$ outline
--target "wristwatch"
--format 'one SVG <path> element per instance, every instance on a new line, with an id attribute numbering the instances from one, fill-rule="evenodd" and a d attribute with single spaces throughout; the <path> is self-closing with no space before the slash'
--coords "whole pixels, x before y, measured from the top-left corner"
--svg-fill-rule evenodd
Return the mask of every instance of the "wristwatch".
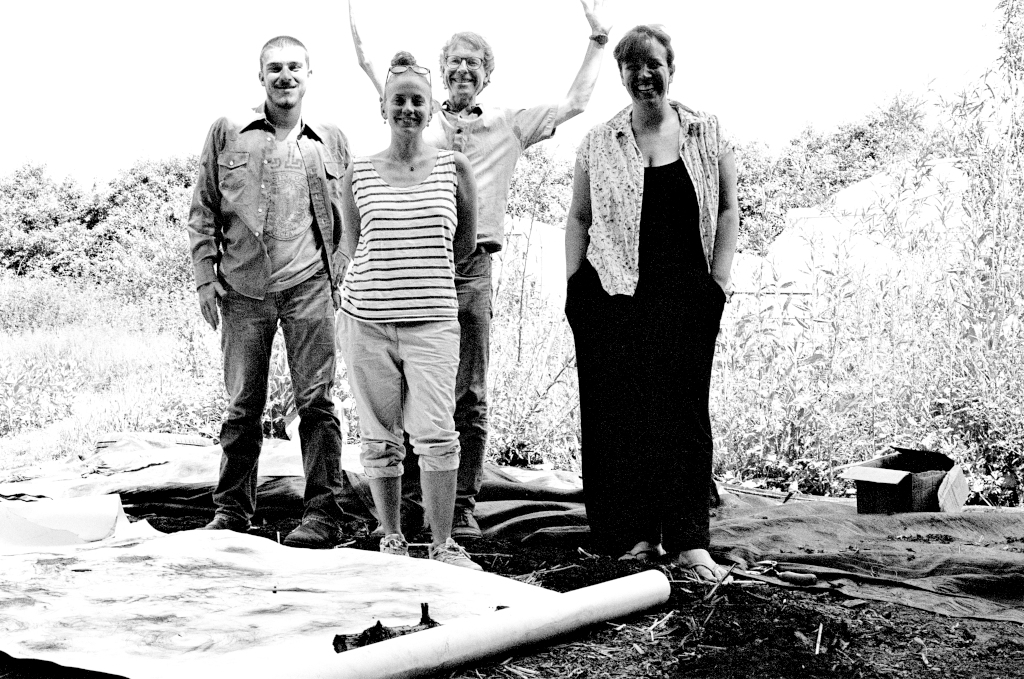
<path id="1" fill-rule="evenodd" d="M 608 34 L 592 34 L 589 39 L 602 46 L 606 45 L 608 41 Z"/>

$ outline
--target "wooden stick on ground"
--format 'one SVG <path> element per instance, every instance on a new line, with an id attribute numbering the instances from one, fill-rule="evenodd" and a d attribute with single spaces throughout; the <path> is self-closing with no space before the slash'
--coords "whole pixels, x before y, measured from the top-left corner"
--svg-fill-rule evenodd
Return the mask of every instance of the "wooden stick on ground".
<path id="1" fill-rule="evenodd" d="M 441 624 L 429 617 L 429 607 L 427 603 L 421 603 L 421 618 L 419 624 L 413 625 L 391 627 L 383 626 L 379 620 L 372 626 L 357 634 L 343 635 L 335 635 L 333 643 L 335 652 L 339 653 L 389 639 L 439 626 Z"/>

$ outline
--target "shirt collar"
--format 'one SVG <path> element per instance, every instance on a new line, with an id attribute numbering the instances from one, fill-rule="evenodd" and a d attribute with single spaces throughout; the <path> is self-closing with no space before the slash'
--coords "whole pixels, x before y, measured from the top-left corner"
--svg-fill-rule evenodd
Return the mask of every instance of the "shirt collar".
<path id="1" fill-rule="evenodd" d="M 463 111 L 468 114 L 475 114 L 480 117 L 483 113 L 482 109 L 477 103 L 462 110 Z M 451 110 L 448 100 L 445 100 L 441 105 L 442 111 L 454 115 L 458 115 L 461 111 L 457 113 Z"/>
<path id="2" fill-rule="evenodd" d="M 243 119 L 242 131 L 258 126 L 274 128 L 267 119 L 265 111 L 265 102 L 262 103 L 250 110 L 250 114 Z M 304 119 L 300 119 L 298 136 L 306 134 L 315 138 L 321 142 L 325 138 L 322 128 L 318 125 L 314 123 L 307 123 Z"/>
<path id="3" fill-rule="evenodd" d="M 694 125 L 700 126 L 703 121 L 696 111 L 674 100 L 669 100 L 670 105 L 677 113 L 682 128 L 686 130 L 688 135 L 694 133 Z M 632 105 L 629 105 L 610 119 L 607 123 L 617 138 L 631 133 Z"/>

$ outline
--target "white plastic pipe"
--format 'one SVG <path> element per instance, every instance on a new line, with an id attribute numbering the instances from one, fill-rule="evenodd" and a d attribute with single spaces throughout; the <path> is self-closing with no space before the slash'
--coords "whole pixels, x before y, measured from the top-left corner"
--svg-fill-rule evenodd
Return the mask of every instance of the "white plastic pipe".
<path id="1" fill-rule="evenodd" d="M 670 583 L 660 571 L 652 570 L 565 593 L 547 607 L 523 609 L 509 608 L 473 618 L 458 621 L 342 653 L 337 656 L 337 664 L 324 668 L 316 675 L 333 679 L 401 679 L 421 676 L 442 670 L 449 670 L 465 664 L 508 652 L 520 647 L 545 641 L 596 623 L 636 613 L 666 602 L 670 595 Z"/>

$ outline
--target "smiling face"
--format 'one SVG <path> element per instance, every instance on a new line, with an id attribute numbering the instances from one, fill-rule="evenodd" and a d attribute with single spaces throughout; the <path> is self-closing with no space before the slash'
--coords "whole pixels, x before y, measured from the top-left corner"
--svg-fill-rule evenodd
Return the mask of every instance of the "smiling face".
<path id="1" fill-rule="evenodd" d="M 672 70 L 668 64 L 666 49 L 658 40 L 647 40 L 646 50 L 638 50 L 620 63 L 620 79 L 636 105 L 650 105 L 659 104 L 668 94 L 669 85 L 672 81 Z"/>
<path id="2" fill-rule="evenodd" d="M 303 48 L 295 45 L 289 45 L 282 47 L 268 49 L 263 56 L 259 78 L 266 91 L 268 104 L 281 109 L 292 109 L 299 106 L 305 93 L 307 80 L 312 72 L 308 69 L 306 52 Z"/>
<path id="3" fill-rule="evenodd" d="M 385 85 L 385 98 L 381 105 L 381 112 L 394 132 L 421 132 L 430 120 L 432 98 L 429 84 L 425 77 L 410 70 L 403 73 L 391 76 Z"/>
<path id="4" fill-rule="evenodd" d="M 489 82 L 484 66 L 485 52 L 482 48 L 478 49 L 465 42 L 458 41 L 451 45 L 447 52 L 447 62 L 444 68 L 444 85 L 449 91 L 449 101 L 453 108 L 458 111 L 475 104 L 475 98 Z M 470 68 L 468 62 L 474 58 L 480 65 L 476 68 Z M 458 64 L 454 66 L 450 64 L 457 60 Z"/>

